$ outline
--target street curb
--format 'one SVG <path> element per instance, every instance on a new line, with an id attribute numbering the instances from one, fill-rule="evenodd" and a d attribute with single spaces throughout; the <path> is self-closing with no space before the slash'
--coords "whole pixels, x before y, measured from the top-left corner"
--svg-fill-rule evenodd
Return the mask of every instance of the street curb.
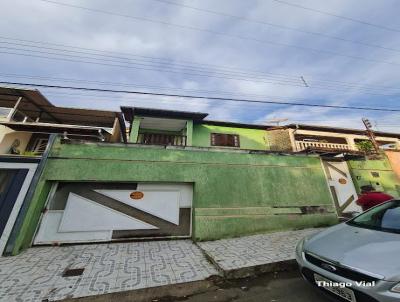
<path id="1" fill-rule="evenodd" d="M 211 289 L 215 289 L 218 287 L 214 284 L 222 278 L 219 276 L 212 276 L 205 280 L 181 283 L 161 286 L 119 292 L 97 295 L 83 297 L 69 298 L 58 300 L 65 302 L 116 302 L 114 301 L 123 302 L 146 302 L 163 298 L 168 297 L 180 298 L 209 291 Z"/>
<path id="2" fill-rule="evenodd" d="M 200 246 L 196 244 L 200 249 L 203 253 L 206 258 L 220 273 L 225 279 L 238 279 L 248 277 L 256 276 L 265 273 L 276 272 L 289 271 L 293 271 L 298 269 L 297 263 L 295 259 L 291 259 L 270 263 L 260 264 L 262 265 L 251 266 L 228 270 L 224 270 L 212 256 L 205 250 Z"/>
<path id="3" fill-rule="evenodd" d="M 195 242 L 196 245 L 200 250 L 207 260 L 209 262 L 216 268 L 219 273 L 219 275 L 224 277 L 226 279 L 225 272 L 214 259 L 211 255 L 210 256 L 206 250 L 205 250 L 199 245 Z"/>
<path id="4" fill-rule="evenodd" d="M 289 260 L 286 260 L 277 262 L 258 265 L 254 266 L 238 268 L 238 269 L 227 270 L 223 271 L 225 279 L 238 279 L 247 277 L 251 277 L 266 273 L 277 272 L 289 271 L 293 271 L 298 269 L 297 263 L 294 258 Z"/>

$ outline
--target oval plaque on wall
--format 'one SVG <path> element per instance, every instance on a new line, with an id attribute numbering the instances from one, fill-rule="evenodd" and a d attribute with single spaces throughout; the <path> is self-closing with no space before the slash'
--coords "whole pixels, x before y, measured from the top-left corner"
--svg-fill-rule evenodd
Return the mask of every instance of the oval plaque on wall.
<path id="1" fill-rule="evenodd" d="M 347 184 L 347 180 L 345 178 L 341 178 L 337 181 L 341 184 Z"/>
<path id="2" fill-rule="evenodd" d="M 130 194 L 130 198 L 136 200 L 142 199 L 144 197 L 144 193 L 139 191 L 135 191 Z"/>

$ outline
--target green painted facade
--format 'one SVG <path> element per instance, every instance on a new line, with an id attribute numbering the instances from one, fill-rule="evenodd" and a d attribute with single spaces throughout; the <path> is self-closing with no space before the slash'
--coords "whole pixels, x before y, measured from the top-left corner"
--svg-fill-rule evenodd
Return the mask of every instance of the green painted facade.
<path id="1" fill-rule="evenodd" d="M 135 118 L 132 123 L 129 138 L 129 142 L 134 143 L 136 143 L 138 138 L 139 132 L 140 127 L 141 119 L 140 117 L 135 117 Z"/>
<path id="2" fill-rule="evenodd" d="M 192 146 L 193 144 L 193 122 L 192 120 L 188 120 L 186 124 L 186 135 L 187 139 L 186 140 L 186 145 L 188 146 Z"/>
<path id="3" fill-rule="evenodd" d="M 193 127 L 193 146 L 204 147 L 210 147 L 211 138 L 211 133 L 235 134 L 239 135 L 240 143 L 240 149 L 253 150 L 269 150 L 268 144 L 266 140 L 266 131 L 261 129 L 238 128 L 232 127 L 220 126 L 212 125 L 208 125 L 205 123 L 203 124 L 195 124 Z"/>
<path id="4" fill-rule="evenodd" d="M 145 182 L 184 182 L 193 183 L 194 188 L 193 205 L 193 238 L 197 240 L 216 239 L 268 231 L 329 225 L 337 222 L 333 209 L 333 205 L 319 157 L 309 156 L 284 156 L 269 154 L 257 154 L 223 151 L 215 152 L 200 148 L 195 150 L 149 146 L 145 147 L 133 145 L 89 143 L 83 144 L 62 144 L 58 140 L 52 149 L 42 176 L 28 210 L 27 215 L 14 248 L 14 254 L 30 246 L 43 208 L 52 183 L 58 181 Z M 299 206 L 314 206 L 324 206 L 332 212 L 325 214 L 310 214 L 300 215 Z M 201 130 L 194 131 L 193 144 L 198 146 L 210 132 L 216 131 L 214 127 L 205 127 Z M 248 146 L 260 146 L 262 134 L 256 134 L 253 142 L 241 142 Z M 194 134 L 203 130 L 203 134 Z"/>
<path id="5" fill-rule="evenodd" d="M 385 192 L 395 197 L 400 197 L 400 181 L 396 175 L 393 171 L 389 161 L 386 157 L 378 160 L 368 159 L 358 160 L 354 160 L 348 161 L 348 163 L 357 192 L 360 192 L 360 188 L 361 186 L 370 184 L 374 186 L 377 190 Z"/>
<path id="6" fill-rule="evenodd" d="M 211 134 L 213 133 L 234 134 L 239 135 L 240 147 L 233 149 L 256 150 L 264 151 L 269 150 L 269 145 L 266 136 L 266 131 L 262 129 L 256 129 L 209 125 L 205 123 L 199 124 L 194 124 L 192 120 L 186 120 L 186 127 L 184 133 L 180 133 L 179 131 L 166 131 L 161 129 L 157 130 L 151 130 L 142 128 L 141 123 L 143 117 L 135 116 L 132 125 L 131 131 L 129 137 L 129 142 L 136 143 L 139 135 L 139 133 L 149 133 L 172 134 L 178 135 L 183 134 L 187 135 L 186 146 L 205 147 L 211 147 Z"/>

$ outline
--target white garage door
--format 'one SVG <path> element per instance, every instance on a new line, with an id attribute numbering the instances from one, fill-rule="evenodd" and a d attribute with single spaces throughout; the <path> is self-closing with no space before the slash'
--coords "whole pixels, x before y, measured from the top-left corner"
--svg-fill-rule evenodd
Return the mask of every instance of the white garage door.
<path id="1" fill-rule="evenodd" d="M 107 241 L 132 238 L 185 237 L 191 237 L 191 213 L 193 189 L 192 184 L 182 183 L 142 183 L 120 184 L 68 183 L 59 183 L 54 186 L 47 205 L 47 209 L 43 215 L 39 229 L 35 238 L 35 244 L 86 242 Z"/>

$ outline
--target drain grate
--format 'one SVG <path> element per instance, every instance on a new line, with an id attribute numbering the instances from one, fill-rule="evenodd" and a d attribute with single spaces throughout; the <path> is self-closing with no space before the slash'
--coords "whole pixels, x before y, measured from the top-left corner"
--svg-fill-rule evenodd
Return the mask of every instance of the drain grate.
<path id="1" fill-rule="evenodd" d="M 76 269 L 65 269 L 62 275 L 62 277 L 68 277 L 79 276 L 83 274 L 84 270 L 84 268 L 78 268 Z"/>

